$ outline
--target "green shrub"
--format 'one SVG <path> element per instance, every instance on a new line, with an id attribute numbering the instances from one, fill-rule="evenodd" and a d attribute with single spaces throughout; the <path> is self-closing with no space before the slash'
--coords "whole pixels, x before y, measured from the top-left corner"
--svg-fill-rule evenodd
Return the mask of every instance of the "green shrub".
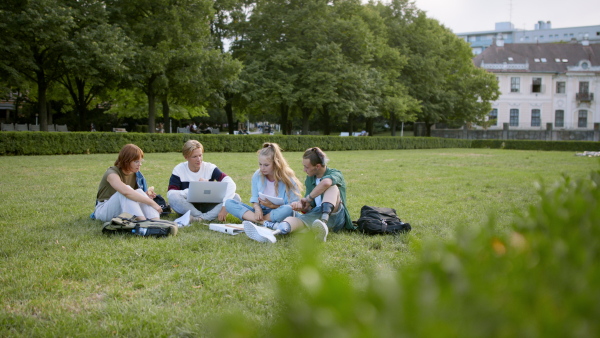
<path id="1" fill-rule="evenodd" d="M 327 151 L 369 150 L 418 149 L 454 148 L 497 148 L 527 150 L 590 151 L 600 151 L 600 142 L 572 141 L 473 140 L 420 137 L 363 137 L 272 135 L 182 134 L 166 134 L 95 132 L 71 132 L 67 133 L 51 132 L 1 132 L 0 137 L 0 155 L 47 155 L 101 153 L 117 153 L 125 143 L 135 143 L 148 153 L 161 152 L 179 152 L 184 142 L 190 139 L 198 139 L 209 152 L 253 152 L 260 148 L 264 142 L 274 142 L 280 144 L 285 151 L 303 151 L 310 147 L 318 146 Z M 137 126 L 143 129 L 148 126 Z"/>
<path id="2" fill-rule="evenodd" d="M 472 140 L 471 147 L 474 148 L 510 149 L 517 150 L 533 150 L 556 151 L 600 151 L 600 142 L 584 141 L 545 141 L 523 140 Z"/>
<path id="3" fill-rule="evenodd" d="M 239 317 L 232 318 L 220 328 L 220 335 L 254 336 L 259 335 L 287 337 L 399 337 L 403 336 L 424 337 L 513 337 L 520 336 L 543 337 L 595 337 L 600 331 L 600 287 L 600 270 L 597 266 L 600 256 L 600 172 L 595 172 L 589 179 L 576 182 L 566 178 L 554 187 L 540 189 L 541 202 L 529 208 L 527 215 L 517 217 L 508 231 L 496 228 L 493 219 L 487 226 L 462 228 L 449 243 L 431 243 L 424 245 L 409 237 L 412 246 L 420 251 L 420 259 L 413 265 L 397 272 L 365 271 L 365 280 L 351 280 L 345 275 L 322 268 L 317 249 L 309 246 L 303 250 L 294 276 L 282 280 L 279 285 L 280 312 L 274 314 L 278 319 L 274 325 L 264 328 L 255 323 L 239 321 Z"/>
<path id="4" fill-rule="evenodd" d="M 264 142 L 273 142 L 278 143 L 287 151 L 303 151 L 310 147 L 318 146 L 327 151 L 332 150 L 375 150 L 400 149 L 464 148 L 470 146 L 470 141 L 453 139 L 429 138 L 367 137 L 310 136 L 260 135 L 195 134 L 156 134 L 139 133 L 85 132 L 55 133 L 37 132 L 2 132 L 0 136 L 0 155 L 43 155 L 66 154 L 107 153 L 118 153 L 121 147 L 127 143 L 135 143 L 148 153 L 161 152 L 180 152 L 184 142 L 190 139 L 196 139 L 200 141 L 208 152 L 254 152 L 261 147 Z"/>

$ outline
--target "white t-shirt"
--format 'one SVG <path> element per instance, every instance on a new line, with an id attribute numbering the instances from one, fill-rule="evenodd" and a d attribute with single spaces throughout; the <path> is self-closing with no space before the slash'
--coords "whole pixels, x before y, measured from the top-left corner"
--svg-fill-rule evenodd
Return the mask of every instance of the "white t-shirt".
<path id="1" fill-rule="evenodd" d="M 318 195 L 314 200 L 316 204 L 317 207 L 321 205 L 322 203 L 322 199 L 321 195 Z M 321 181 L 321 178 L 316 178 L 316 185 L 318 186 Z"/>
<path id="2" fill-rule="evenodd" d="M 265 178 L 266 180 L 266 184 L 263 194 L 270 196 L 278 197 L 276 196 L 278 195 L 277 192 L 275 190 L 275 186 L 274 181 L 271 181 Z"/>
<path id="3" fill-rule="evenodd" d="M 226 195 L 223 200 L 224 203 L 228 199 L 233 199 L 235 194 L 236 188 L 235 182 L 215 165 L 209 162 L 202 162 L 198 171 L 194 172 L 189 169 L 188 163 L 187 161 L 179 164 L 174 168 L 171 177 L 169 181 L 169 185 L 167 194 L 167 198 L 174 193 L 182 193 L 186 194 L 189 187 L 189 182 L 194 181 L 198 181 L 201 179 L 224 182 L 228 183 Z"/>

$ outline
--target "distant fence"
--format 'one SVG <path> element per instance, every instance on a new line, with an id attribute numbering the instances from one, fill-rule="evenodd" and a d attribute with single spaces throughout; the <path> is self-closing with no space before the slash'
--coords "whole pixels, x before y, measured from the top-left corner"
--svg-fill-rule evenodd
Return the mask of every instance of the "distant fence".
<path id="1" fill-rule="evenodd" d="M 465 127 L 462 129 L 431 129 L 431 137 L 463 139 L 480 140 L 490 139 L 505 140 L 527 140 L 550 141 L 600 141 L 600 123 L 594 123 L 594 130 L 553 130 L 553 123 L 547 123 L 545 130 L 510 130 L 508 123 L 503 123 L 503 130 L 472 130 Z M 425 127 L 423 123 L 415 123 L 415 136 L 425 136 Z"/>

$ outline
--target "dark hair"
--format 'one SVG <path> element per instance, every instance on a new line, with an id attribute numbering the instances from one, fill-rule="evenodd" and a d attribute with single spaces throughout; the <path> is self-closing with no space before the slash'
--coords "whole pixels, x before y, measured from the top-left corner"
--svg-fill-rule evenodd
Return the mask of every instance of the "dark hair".
<path id="1" fill-rule="evenodd" d="M 322 166 L 326 166 L 329 161 L 329 160 L 325 153 L 318 147 L 314 147 L 306 150 L 303 156 L 303 159 L 309 159 L 310 163 L 314 166 L 318 164 L 321 164 Z"/>
<path id="2" fill-rule="evenodd" d="M 144 154 L 142 150 L 137 145 L 133 144 L 127 144 L 122 147 L 119 153 L 118 157 L 114 164 L 117 167 L 122 170 L 129 170 L 132 161 L 140 160 L 144 158 Z"/>

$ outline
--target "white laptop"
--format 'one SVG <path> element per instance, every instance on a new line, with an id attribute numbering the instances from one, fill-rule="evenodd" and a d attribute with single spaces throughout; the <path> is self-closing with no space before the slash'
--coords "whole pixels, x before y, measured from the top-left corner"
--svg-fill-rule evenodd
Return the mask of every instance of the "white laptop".
<path id="1" fill-rule="evenodd" d="M 205 181 L 193 181 L 189 183 L 189 188 L 187 201 L 191 203 L 222 203 L 227 191 L 227 182 Z"/>

